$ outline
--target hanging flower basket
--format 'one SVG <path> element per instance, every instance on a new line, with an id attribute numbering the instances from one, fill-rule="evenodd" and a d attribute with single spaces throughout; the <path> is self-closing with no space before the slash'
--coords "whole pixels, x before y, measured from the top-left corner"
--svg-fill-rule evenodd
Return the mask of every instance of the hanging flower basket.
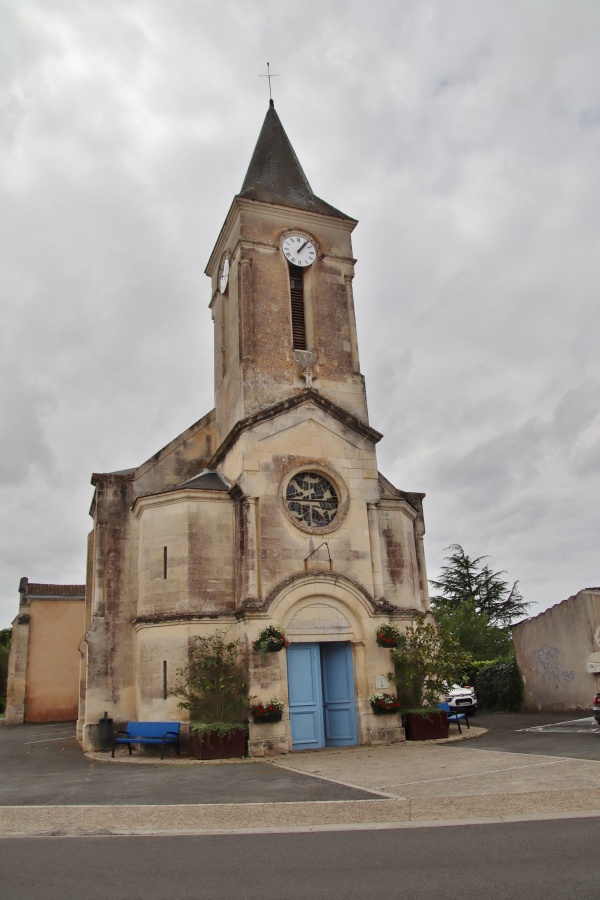
<path id="1" fill-rule="evenodd" d="M 253 716 L 253 720 L 255 724 L 281 721 L 284 707 L 284 703 L 277 698 L 273 698 L 265 703 L 258 703 L 251 706 L 251 711 Z"/>
<path id="2" fill-rule="evenodd" d="M 379 646 L 390 649 L 395 649 L 398 644 L 400 636 L 399 630 L 391 622 L 377 627 L 376 632 L 376 641 Z"/>
<path id="3" fill-rule="evenodd" d="M 397 697 L 392 696 L 388 693 L 374 693 L 369 699 L 374 715 L 382 715 L 400 712 L 401 708 L 401 704 Z"/>
<path id="4" fill-rule="evenodd" d="M 285 632 L 281 627 L 272 625 L 262 630 L 259 634 L 257 639 L 253 643 L 253 647 L 255 651 L 265 654 L 269 652 L 278 652 L 288 647 L 290 643 L 287 639 Z"/>

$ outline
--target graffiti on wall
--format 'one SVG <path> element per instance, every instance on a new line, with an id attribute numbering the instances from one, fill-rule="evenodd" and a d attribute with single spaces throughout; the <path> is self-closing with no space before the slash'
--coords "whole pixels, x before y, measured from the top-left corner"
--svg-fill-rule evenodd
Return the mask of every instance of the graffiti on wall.
<path id="1" fill-rule="evenodd" d="M 557 683 L 562 682 L 571 682 L 575 680 L 575 675 L 573 671 L 567 671 L 562 665 L 559 658 L 561 652 L 559 647 L 552 647 L 545 644 L 534 652 L 541 669 L 544 682 L 553 680 Z"/>

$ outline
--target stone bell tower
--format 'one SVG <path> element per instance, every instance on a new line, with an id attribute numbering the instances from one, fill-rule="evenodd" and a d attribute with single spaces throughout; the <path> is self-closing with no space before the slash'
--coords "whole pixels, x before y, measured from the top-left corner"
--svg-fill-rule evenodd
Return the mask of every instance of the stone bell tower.
<path id="1" fill-rule="evenodd" d="M 368 418 L 364 379 L 360 372 L 352 288 L 354 270 L 351 237 L 356 221 L 314 195 L 271 100 L 241 191 L 234 199 L 205 271 L 212 280 L 212 307 L 215 329 L 215 397 L 217 442 L 224 440 L 236 423 L 310 389 L 367 424 Z"/>

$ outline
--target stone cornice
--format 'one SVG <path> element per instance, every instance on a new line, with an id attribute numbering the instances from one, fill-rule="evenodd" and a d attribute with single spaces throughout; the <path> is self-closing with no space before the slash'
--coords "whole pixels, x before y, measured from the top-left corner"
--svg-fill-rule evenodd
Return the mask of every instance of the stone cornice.
<path id="1" fill-rule="evenodd" d="M 326 220 L 329 227 L 333 227 L 351 233 L 357 224 L 357 220 L 350 217 L 342 218 L 313 210 L 306 210 L 262 200 L 254 200 L 236 195 L 233 199 L 205 269 L 205 274 L 211 277 L 226 248 L 227 237 L 235 222 L 236 217 L 244 210 L 251 210 L 261 208 L 281 221 L 283 226 L 289 222 L 290 226 L 300 227 L 304 223 Z"/>
<path id="2" fill-rule="evenodd" d="M 377 502 L 376 506 L 381 510 L 396 510 L 400 509 L 403 513 L 413 521 L 419 516 L 419 512 L 406 500 L 401 497 L 396 498 L 383 498 Z"/>
<path id="3" fill-rule="evenodd" d="M 151 507 L 157 507 L 192 501 L 201 502 L 226 502 L 231 503 L 231 498 L 229 492 L 223 491 L 188 489 L 190 490 L 175 488 L 174 489 L 156 494 L 145 495 L 137 498 L 131 508 L 134 515 L 138 520 L 144 510 Z"/>
<path id="4" fill-rule="evenodd" d="M 308 388 L 289 398 L 237 422 L 225 438 L 206 466 L 211 469 L 216 468 L 241 434 L 263 422 L 287 412 L 307 403 L 311 402 L 328 414 L 373 443 L 377 443 L 382 439 L 383 435 L 351 413 L 326 398 L 315 390 Z"/>
<path id="5" fill-rule="evenodd" d="M 211 621 L 221 620 L 225 623 L 231 624 L 234 617 L 234 613 L 228 613 L 211 611 L 203 613 L 152 613 L 139 616 L 132 620 L 131 624 L 136 631 L 140 630 L 143 627 L 152 627 L 170 625 L 186 625 Z"/>

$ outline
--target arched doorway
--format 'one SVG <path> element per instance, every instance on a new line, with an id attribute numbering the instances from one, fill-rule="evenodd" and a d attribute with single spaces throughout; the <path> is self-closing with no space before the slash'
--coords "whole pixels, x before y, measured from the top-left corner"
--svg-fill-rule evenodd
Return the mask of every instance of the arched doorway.
<path id="1" fill-rule="evenodd" d="M 342 641 L 324 642 L 292 643 L 287 652 L 288 693 L 292 750 L 316 749 L 326 746 L 348 746 L 358 743 L 357 734 L 354 675 L 351 642 Z"/>

